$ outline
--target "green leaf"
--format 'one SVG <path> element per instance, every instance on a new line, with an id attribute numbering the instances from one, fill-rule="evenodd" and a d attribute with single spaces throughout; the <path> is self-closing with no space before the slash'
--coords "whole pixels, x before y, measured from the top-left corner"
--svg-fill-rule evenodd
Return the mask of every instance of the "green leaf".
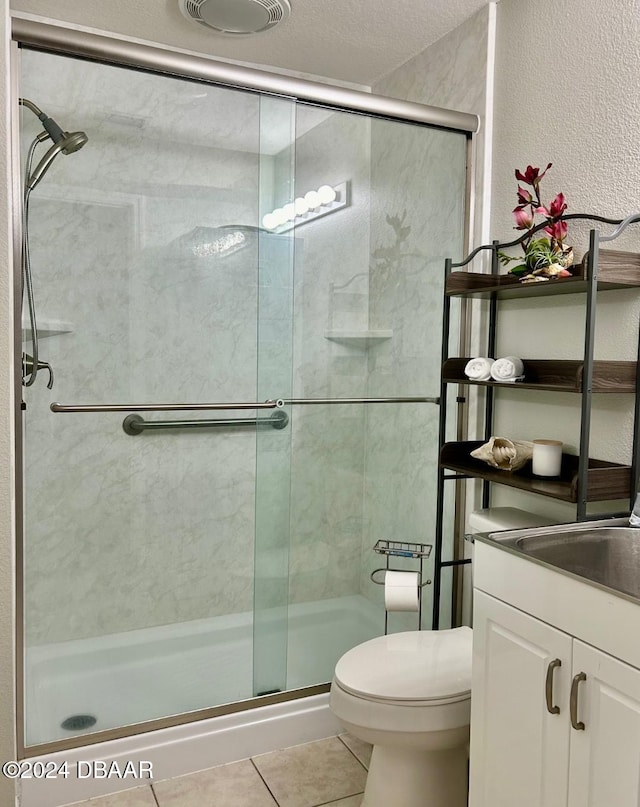
<path id="1" fill-rule="evenodd" d="M 498 259 L 501 264 L 505 266 L 512 261 L 519 259 L 517 256 L 510 256 L 503 252 L 498 251 Z"/>
<path id="2" fill-rule="evenodd" d="M 524 264 L 522 264 L 517 266 L 510 269 L 508 273 L 520 277 L 530 272 L 529 268 Z"/>

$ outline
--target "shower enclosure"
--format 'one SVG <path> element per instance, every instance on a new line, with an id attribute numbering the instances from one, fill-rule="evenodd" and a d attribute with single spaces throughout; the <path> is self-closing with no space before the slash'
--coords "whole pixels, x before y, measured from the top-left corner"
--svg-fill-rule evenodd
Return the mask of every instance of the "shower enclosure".
<path id="1" fill-rule="evenodd" d="M 438 408 L 430 398 L 438 394 L 444 256 L 464 253 L 468 133 L 91 61 L 22 47 L 19 94 L 89 139 L 77 155 L 57 158 L 30 197 L 29 237 L 40 359 L 51 365 L 56 381 L 49 391 L 46 373 L 23 390 L 21 587 L 24 630 L 24 745 L 33 749 L 79 746 L 109 730 L 126 732 L 325 690 L 340 654 L 384 630 L 384 597 L 369 575 L 381 562 L 371 549 L 380 538 L 431 543 L 435 521 Z M 41 130 L 36 116 L 21 111 L 22 152 Z M 451 579 L 443 578 L 440 626 L 447 627 L 451 611 Z M 390 615 L 389 630 L 415 629 L 416 613 Z M 32 329 L 25 313 L 19 353 L 32 354 Z M 424 589 L 423 622 L 430 625 L 431 587 Z"/>

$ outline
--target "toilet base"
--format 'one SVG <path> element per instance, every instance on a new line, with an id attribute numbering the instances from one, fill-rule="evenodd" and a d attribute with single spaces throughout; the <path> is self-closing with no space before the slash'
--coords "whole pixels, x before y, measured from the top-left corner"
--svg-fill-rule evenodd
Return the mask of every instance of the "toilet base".
<path id="1" fill-rule="evenodd" d="M 434 807 L 466 807 L 468 786 L 468 756 L 466 746 L 437 751 L 430 751 L 374 745 L 363 799 L 361 807 Z"/>

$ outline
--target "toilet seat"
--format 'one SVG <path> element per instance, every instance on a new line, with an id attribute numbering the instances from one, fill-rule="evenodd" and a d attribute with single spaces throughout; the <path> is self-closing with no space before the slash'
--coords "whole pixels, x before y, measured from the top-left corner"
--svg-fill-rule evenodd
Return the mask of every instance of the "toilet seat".
<path id="1" fill-rule="evenodd" d="M 348 651 L 336 664 L 334 681 L 345 692 L 365 700 L 399 706 L 437 706 L 469 700 L 471 687 L 471 654 L 472 630 L 466 626 L 454 629 L 435 631 L 412 631 L 387 635 L 370 640 Z"/>

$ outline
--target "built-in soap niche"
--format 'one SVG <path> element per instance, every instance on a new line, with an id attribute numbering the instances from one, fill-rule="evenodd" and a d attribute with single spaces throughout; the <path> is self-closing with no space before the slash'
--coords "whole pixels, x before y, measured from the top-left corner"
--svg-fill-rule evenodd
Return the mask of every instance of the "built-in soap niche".
<path id="1" fill-rule="evenodd" d="M 375 346 L 393 337 L 393 330 L 364 330 L 360 331 L 354 330 L 327 330 L 324 335 L 326 339 L 351 347 L 363 349 L 364 350 Z"/>
<path id="2" fill-rule="evenodd" d="M 369 272 L 361 272 L 354 275 L 345 282 L 340 284 L 330 283 L 329 310 L 329 326 L 323 335 L 326 339 L 351 348 L 367 350 L 393 337 L 392 329 L 373 329 L 369 327 Z"/>
<path id="3" fill-rule="evenodd" d="M 72 332 L 73 328 L 71 322 L 45 317 L 38 317 L 37 322 L 37 334 L 39 339 L 50 337 Z M 32 341 L 31 328 L 28 320 L 22 319 L 22 338 L 23 342 L 28 342 Z"/>

